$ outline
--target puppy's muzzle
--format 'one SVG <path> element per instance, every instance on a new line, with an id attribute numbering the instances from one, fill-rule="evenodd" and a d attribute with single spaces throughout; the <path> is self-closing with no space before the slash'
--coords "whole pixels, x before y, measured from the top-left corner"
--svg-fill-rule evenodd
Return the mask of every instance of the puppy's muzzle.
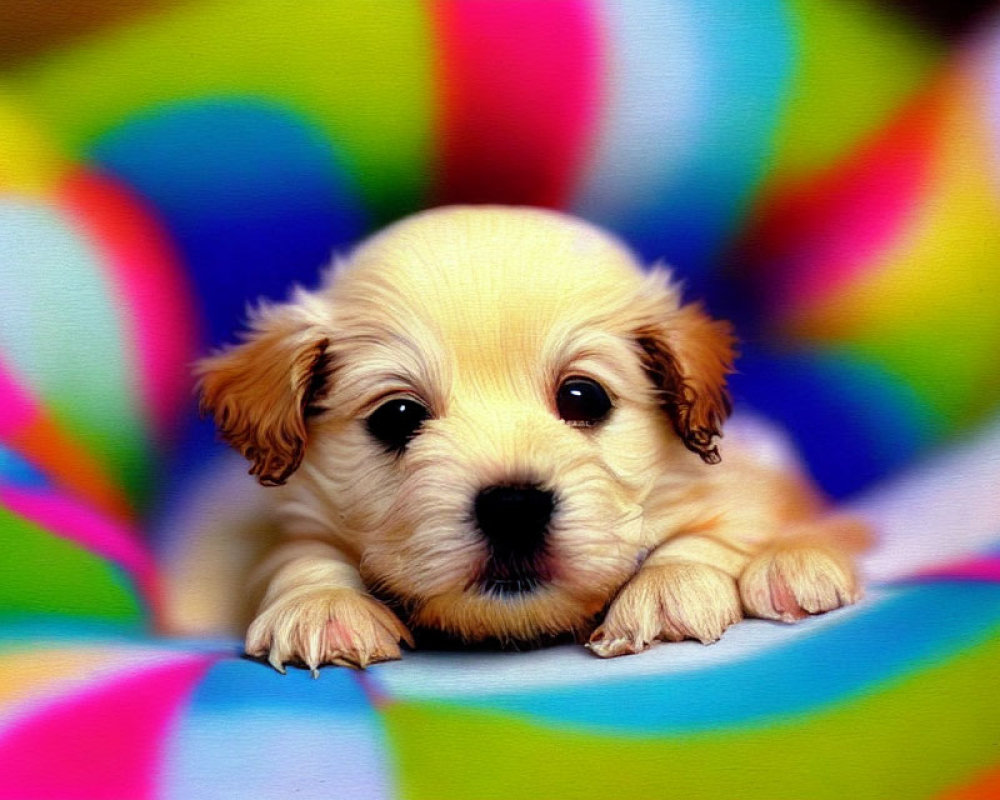
<path id="1" fill-rule="evenodd" d="M 554 494 L 535 485 L 517 484 L 491 486 L 479 491 L 474 504 L 474 514 L 478 529 L 489 544 L 490 555 L 478 582 L 482 590 L 489 593 L 514 594 L 531 591 L 549 578 L 545 557 L 546 543 L 549 526 L 556 504 Z"/>

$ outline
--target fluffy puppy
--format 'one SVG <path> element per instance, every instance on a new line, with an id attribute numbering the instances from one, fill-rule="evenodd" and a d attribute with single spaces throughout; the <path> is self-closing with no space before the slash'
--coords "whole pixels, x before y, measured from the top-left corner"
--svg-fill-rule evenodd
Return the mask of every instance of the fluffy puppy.
<path id="1" fill-rule="evenodd" d="M 438 208 L 400 221 L 359 246 L 314 292 L 297 290 L 289 303 L 260 308 L 242 342 L 199 363 L 203 407 L 212 413 L 222 435 L 252 463 L 250 472 L 271 490 L 284 539 L 257 570 L 262 598 L 246 637 L 247 653 L 266 656 L 281 671 L 285 663 L 364 665 L 400 657 L 400 640 L 413 644 L 408 625 L 440 630 L 467 640 L 529 641 L 571 631 L 601 657 L 640 652 L 657 640 L 713 642 L 744 615 L 790 621 L 857 601 L 860 591 L 849 551 L 865 537 L 854 520 L 821 515 L 821 502 L 809 487 L 735 447 L 723 451 L 717 440 L 730 409 L 725 383 L 735 352 L 730 325 L 710 319 L 698 305 L 683 305 L 666 269 L 645 272 L 621 241 L 575 218 L 539 209 L 479 206 Z"/>

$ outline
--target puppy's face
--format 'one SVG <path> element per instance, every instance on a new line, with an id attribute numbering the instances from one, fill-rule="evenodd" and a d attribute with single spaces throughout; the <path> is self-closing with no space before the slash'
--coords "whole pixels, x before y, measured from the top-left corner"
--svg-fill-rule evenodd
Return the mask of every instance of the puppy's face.
<path id="1" fill-rule="evenodd" d="M 711 441 L 728 409 L 723 382 L 731 360 L 729 328 L 680 303 L 664 274 L 643 275 L 622 245 L 587 225 L 554 213 L 526 209 L 456 208 L 433 211 L 403 221 L 361 246 L 325 289 L 262 313 L 246 343 L 205 362 L 203 393 L 224 434 L 254 462 L 253 472 L 265 483 L 287 483 L 283 504 L 293 530 L 330 537 L 357 559 L 366 584 L 401 601 L 413 624 L 442 629 L 468 638 L 530 639 L 541 635 L 583 629 L 630 576 L 657 534 L 647 510 L 654 487 L 681 486 L 718 455 Z"/>

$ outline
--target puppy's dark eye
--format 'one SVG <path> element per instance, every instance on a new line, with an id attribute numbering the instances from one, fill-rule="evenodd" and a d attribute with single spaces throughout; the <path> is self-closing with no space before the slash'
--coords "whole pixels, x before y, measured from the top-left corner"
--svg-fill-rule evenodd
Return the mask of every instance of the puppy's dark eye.
<path id="1" fill-rule="evenodd" d="M 374 438 L 384 445 L 388 452 L 401 453 L 409 442 L 417 433 L 422 424 L 430 417 L 430 412 L 424 405 L 410 398 L 395 398 L 383 404 L 370 415 L 366 422 L 367 429 Z"/>
<path id="2" fill-rule="evenodd" d="M 565 421 L 583 426 L 594 425 L 604 420 L 612 409 L 612 403 L 607 393 L 596 381 L 587 378 L 576 377 L 568 379 L 559 387 L 556 398 L 557 409 L 560 417 Z"/>

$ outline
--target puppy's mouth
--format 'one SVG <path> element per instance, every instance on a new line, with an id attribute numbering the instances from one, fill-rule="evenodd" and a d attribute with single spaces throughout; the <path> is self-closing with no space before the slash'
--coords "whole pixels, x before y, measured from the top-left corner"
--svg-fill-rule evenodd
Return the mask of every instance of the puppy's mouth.
<path id="1" fill-rule="evenodd" d="M 547 559 L 540 555 L 529 559 L 513 559 L 500 556 L 494 553 L 488 559 L 474 583 L 479 592 L 486 595 L 506 597 L 529 594 L 548 583 L 552 577 L 552 572 Z"/>

